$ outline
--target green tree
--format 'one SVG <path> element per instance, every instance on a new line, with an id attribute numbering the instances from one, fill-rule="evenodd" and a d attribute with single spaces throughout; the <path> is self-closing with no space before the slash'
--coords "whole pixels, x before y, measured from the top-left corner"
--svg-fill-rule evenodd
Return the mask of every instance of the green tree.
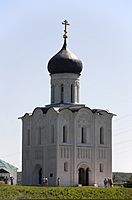
<path id="1" fill-rule="evenodd" d="M 132 183 L 132 174 L 129 179 L 127 181 L 128 183 Z"/>

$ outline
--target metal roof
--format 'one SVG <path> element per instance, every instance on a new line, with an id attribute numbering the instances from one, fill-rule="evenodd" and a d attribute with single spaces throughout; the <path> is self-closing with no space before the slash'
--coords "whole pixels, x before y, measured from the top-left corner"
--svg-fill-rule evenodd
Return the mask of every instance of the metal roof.
<path id="1" fill-rule="evenodd" d="M 0 159 L 0 169 L 7 169 L 5 170 L 14 169 L 12 168 L 17 169 L 16 167 Z"/>
<path id="2" fill-rule="evenodd" d="M 48 72 L 49 70 L 50 74 L 65 73 L 73 73 L 81 75 L 80 74 L 82 70 L 83 66 L 83 65 L 80 59 L 70 51 L 67 47 L 66 43 L 64 42 L 62 49 L 54 56 L 49 60 L 48 65 Z"/>

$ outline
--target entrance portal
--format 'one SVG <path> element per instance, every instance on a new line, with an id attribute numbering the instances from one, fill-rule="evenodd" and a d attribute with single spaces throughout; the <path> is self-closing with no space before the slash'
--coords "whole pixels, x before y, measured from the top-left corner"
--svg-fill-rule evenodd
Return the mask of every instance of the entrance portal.
<path id="1" fill-rule="evenodd" d="M 39 184 L 42 184 L 42 168 L 40 168 L 39 173 Z"/>
<path id="2" fill-rule="evenodd" d="M 89 184 L 89 168 L 84 169 L 86 168 L 79 168 L 79 177 L 78 175 L 79 179 L 79 182 L 78 180 L 79 184 L 81 184 L 83 186 L 88 186 Z"/>
<path id="3" fill-rule="evenodd" d="M 37 164 L 34 169 L 32 177 L 32 184 L 35 185 L 41 185 L 42 183 L 42 176 L 43 172 L 41 166 Z"/>

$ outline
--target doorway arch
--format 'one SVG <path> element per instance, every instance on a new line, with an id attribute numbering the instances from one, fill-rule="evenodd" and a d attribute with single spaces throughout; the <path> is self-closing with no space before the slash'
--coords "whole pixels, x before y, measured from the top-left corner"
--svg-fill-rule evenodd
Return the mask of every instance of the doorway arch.
<path id="1" fill-rule="evenodd" d="M 42 182 L 42 168 L 40 168 L 39 171 L 39 183 L 41 186 Z"/>
<path id="2" fill-rule="evenodd" d="M 79 167 L 78 170 L 78 184 L 81 184 L 83 186 L 89 186 L 89 174 L 90 170 L 88 166 L 84 165 L 83 165 Z"/>
<path id="3" fill-rule="evenodd" d="M 42 177 L 43 171 L 41 166 L 40 165 L 36 165 L 33 171 L 33 180 L 32 178 L 33 182 L 33 185 L 41 185 L 42 183 Z"/>

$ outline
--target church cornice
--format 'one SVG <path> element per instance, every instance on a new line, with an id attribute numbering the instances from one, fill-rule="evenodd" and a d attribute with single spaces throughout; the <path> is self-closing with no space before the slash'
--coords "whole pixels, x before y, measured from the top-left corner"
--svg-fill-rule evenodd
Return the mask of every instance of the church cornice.
<path id="1" fill-rule="evenodd" d="M 56 112 L 57 113 L 59 113 L 65 110 L 71 111 L 73 113 L 77 112 L 81 112 L 83 110 L 87 110 L 91 112 L 91 114 L 106 115 L 104 114 L 111 115 L 111 117 L 116 116 L 115 114 L 109 112 L 109 111 L 101 109 L 92 109 L 82 104 L 79 105 L 75 104 L 77 105 L 72 105 L 66 104 L 68 105 L 59 106 L 61 104 L 58 104 L 58 106 L 56 105 L 55 104 L 55 108 L 53 104 L 51 108 L 51 104 L 50 106 L 42 107 L 36 107 L 33 111 L 32 113 L 25 113 L 25 115 L 21 117 L 17 118 L 20 119 L 24 119 L 22 118 L 33 116 L 36 112 L 37 110 L 37 112 L 40 111 L 40 114 L 48 114 L 46 113 L 50 111 L 48 110 L 52 110 Z"/>

